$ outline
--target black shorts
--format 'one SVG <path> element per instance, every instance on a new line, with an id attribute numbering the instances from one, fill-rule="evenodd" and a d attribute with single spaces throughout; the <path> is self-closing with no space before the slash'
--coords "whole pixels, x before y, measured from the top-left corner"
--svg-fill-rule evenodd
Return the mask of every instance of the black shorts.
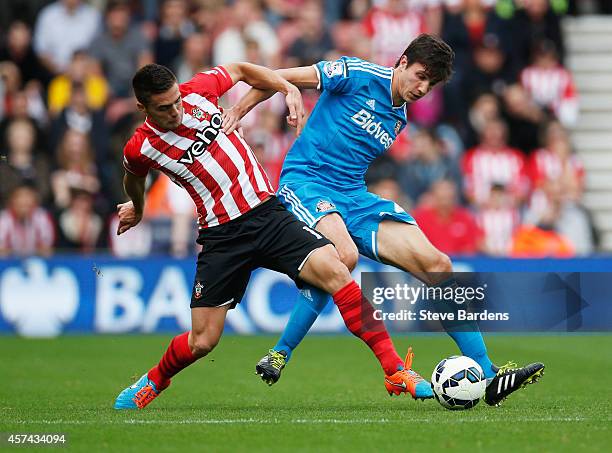
<path id="1" fill-rule="evenodd" d="M 213 307 L 229 305 L 233 308 L 241 301 L 253 270 L 260 266 L 286 274 L 299 284 L 298 275 L 310 254 L 317 249 L 332 242 L 300 221 L 279 202 L 275 196 L 266 201 L 240 217 L 224 224 L 201 230 L 197 242 L 204 246 L 198 256 L 196 274 L 192 294 L 191 307 Z"/>

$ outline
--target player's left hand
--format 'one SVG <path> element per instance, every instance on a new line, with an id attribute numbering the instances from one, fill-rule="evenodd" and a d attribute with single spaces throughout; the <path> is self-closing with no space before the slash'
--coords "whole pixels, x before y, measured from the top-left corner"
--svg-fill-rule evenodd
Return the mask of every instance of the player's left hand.
<path id="1" fill-rule="evenodd" d="M 293 88 L 289 90 L 286 96 L 286 103 L 289 110 L 289 114 L 287 117 L 287 121 L 289 125 L 296 128 L 296 135 L 299 136 L 303 128 L 305 117 L 304 107 L 301 93 L 297 87 L 293 86 Z"/>
<path id="2" fill-rule="evenodd" d="M 119 219 L 119 223 L 117 231 L 117 236 L 123 233 L 139 223 L 142 218 L 142 213 L 137 213 L 132 201 L 131 201 L 117 205 L 117 210 Z"/>
<path id="3" fill-rule="evenodd" d="M 240 117 L 235 108 L 229 108 L 223 110 L 222 117 L 222 124 L 223 132 L 227 135 L 231 134 L 235 130 L 240 128 Z"/>

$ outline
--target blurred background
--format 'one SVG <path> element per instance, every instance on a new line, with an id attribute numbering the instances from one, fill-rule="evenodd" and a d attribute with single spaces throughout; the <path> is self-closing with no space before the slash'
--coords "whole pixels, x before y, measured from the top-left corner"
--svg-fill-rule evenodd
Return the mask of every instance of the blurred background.
<path id="1" fill-rule="evenodd" d="M 372 165 L 366 179 L 370 190 L 396 202 L 412 213 L 436 247 L 454 257 L 581 258 L 612 252 L 612 4 L 606 0 L 138 0 L 3 0 L 0 4 L 0 252 L 2 269 L 32 255 L 54 259 L 81 254 L 97 276 L 104 273 L 95 263 L 114 258 L 141 259 L 152 256 L 188 258 L 184 265 L 192 273 L 196 231 L 195 210 L 189 197 L 163 175 L 151 174 L 147 183 L 147 209 L 141 226 L 117 238 L 115 204 L 124 201 L 121 164 L 123 144 L 143 119 L 136 110 L 130 82 L 135 69 L 155 61 L 173 68 L 181 83 L 200 70 L 232 61 L 248 61 L 274 68 L 311 64 L 349 54 L 391 67 L 413 38 L 423 32 L 440 35 L 456 52 L 454 75 L 450 83 L 409 107 L 409 125 L 389 151 Z M 277 95 L 249 114 L 243 121 L 244 135 L 276 184 L 284 157 L 296 136 L 285 126 L 285 100 Z M 224 96 L 223 106 L 232 106 L 249 88 L 240 83 Z M 305 105 L 310 111 L 317 100 L 317 91 L 304 91 Z"/>
<path id="2" fill-rule="evenodd" d="M 172 67 L 182 83 L 201 70 L 231 61 L 248 61 L 273 68 L 306 65 L 348 54 L 391 67 L 410 41 L 422 31 L 442 36 L 456 51 L 455 75 L 450 83 L 410 107 L 409 124 L 387 155 L 373 164 L 366 178 L 370 190 L 397 202 L 413 214 L 435 245 L 450 255 L 535 256 L 582 256 L 612 250 L 612 136 L 609 125 L 612 118 L 612 15 L 612 2 L 582 0 L 259 0 L 220 1 L 216 0 L 5 0 L 0 7 L 0 255 L 109 252 L 119 256 L 146 256 L 152 253 L 185 256 L 194 253 L 195 213 L 188 195 L 158 173 L 150 175 L 145 223 L 122 239 L 115 236 L 114 206 L 122 200 L 122 146 L 142 119 L 135 106 L 130 83 L 134 70 L 151 61 Z M 244 134 L 275 183 L 285 155 L 295 136 L 284 124 L 284 100 L 277 96 L 244 119 Z M 224 105 L 233 105 L 248 88 L 239 84 L 225 96 Z M 307 109 L 313 108 L 318 92 L 304 92 Z"/>

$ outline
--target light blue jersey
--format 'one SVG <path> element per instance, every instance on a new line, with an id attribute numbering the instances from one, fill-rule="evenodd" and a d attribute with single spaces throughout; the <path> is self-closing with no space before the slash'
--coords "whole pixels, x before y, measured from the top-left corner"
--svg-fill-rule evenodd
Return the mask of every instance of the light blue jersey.
<path id="1" fill-rule="evenodd" d="M 393 106 L 391 88 L 393 69 L 373 64 L 356 58 L 343 57 L 336 61 L 323 61 L 315 65 L 319 79 L 319 88 L 322 93 L 301 135 L 296 141 L 287 155 L 281 176 L 281 183 L 313 176 L 326 185 L 343 190 L 357 189 L 364 186 L 364 176 L 371 162 L 390 147 L 397 136 L 406 125 L 406 115 L 405 104 L 398 107 Z"/>
<path id="2" fill-rule="evenodd" d="M 323 61 L 315 65 L 319 79 L 319 88 L 322 93 L 302 133 L 290 150 L 284 162 L 278 194 L 281 201 L 299 218 L 313 228 L 321 217 L 334 212 L 340 215 L 359 250 L 364 255 L 378 260 L 377 245 L 377 233 L 380 221 L 386 218 L 413 224 L 415 220 L 395 203 L 368 192 L 364 180 L 364 176 L 371 162 L 390 147 L 397 136 L 406 125 L 406 106 L 393 107 L 391 86 L 394 69 L 373 64 L 356 58 L 343 57 L 336 61 Z"/>

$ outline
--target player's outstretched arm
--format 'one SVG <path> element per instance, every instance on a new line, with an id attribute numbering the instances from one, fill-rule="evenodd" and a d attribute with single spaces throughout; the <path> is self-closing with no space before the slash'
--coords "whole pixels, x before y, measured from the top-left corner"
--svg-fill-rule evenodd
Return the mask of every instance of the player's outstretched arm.
<path id="1" fill-rule="evenodd" d="M 248 63 L 232 63 L 223 66 L 230 75 L 234 84 L 241 80 L 255 88 L 265 91 L 276 92 L 282 92 L 286 97 L 286 103 L 289 110 L 289 124 L 301 131 L 304 120 L 304 107 L 299 89 L 276 72 L 264 67 Z M 226 131 L 227 134 L 232 131 Z"/>
<path id="2" fill-rule="evenodd" d="M 117 209 L 119 220 L 117 232 L 118 236 L 139 223 L 143 215 L 145 199 L 144 197 L 146 176 L 139 176 L 126 172 L 123 183 L 125 192 L 131 200 L 125 203 L 117 205 Z"/>
<path id="3" fill-rule="evenodd" d="M 223 125 L 224 131 L 227 135 L 232 132 L 239 126 L 239 122 L 253 107 L 271 97 L 275 92 L 271 90 L 264 90 L 254 86 L 236 105 L 224 112 Z M 281 69 L 275 71 L 280 77 L 299 88 L 316 88 L 319 83 L 316 70 L 313 65 L 306 67 L 300 67 Z M 293 127 L 297 127 L 297 134 L 301 133 L 301 125 L 293 124 L 291 114 L 287 122 Z"/>

